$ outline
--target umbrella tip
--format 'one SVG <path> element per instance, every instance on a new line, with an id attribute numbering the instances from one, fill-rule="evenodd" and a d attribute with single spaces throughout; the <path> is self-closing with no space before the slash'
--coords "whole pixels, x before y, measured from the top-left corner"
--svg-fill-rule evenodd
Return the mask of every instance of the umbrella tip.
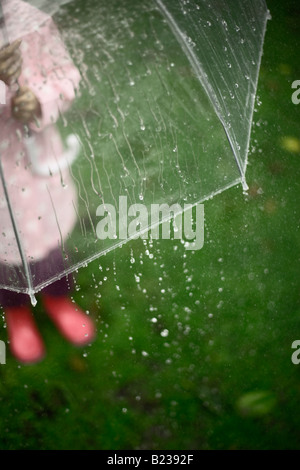
<path id="1" fill-rule="evenodd" d="M 246 182 L 246 180 L 244 176 L 241 181 L 243 190 L 243 192 L 247 192 L 249 188 Z"/>
<path id="2" fill-rule="evenodd" d="M 37 304 L 37 300 L 33 292 L 29 292 L 29 294 L 32 306 L 35 307 Z"/>

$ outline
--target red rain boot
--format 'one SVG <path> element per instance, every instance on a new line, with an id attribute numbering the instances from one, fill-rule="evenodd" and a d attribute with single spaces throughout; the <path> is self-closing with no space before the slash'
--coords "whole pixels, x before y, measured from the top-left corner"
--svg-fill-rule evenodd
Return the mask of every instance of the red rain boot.
<path id="1" fill-rule="evenodd" d="M 57 328 L 66 339 L 75 345 L 82 346 L 91 342 L 95 336 L 95 330 L 93 322 L 85 313 L 81 311 L 79 307 L 71 301 L 68 297 L 62 296 L 56 297 L 43 295 L 43 302 L 49 316 Z"/>
<path id="2" fill-rule="evenodd" d="M 43 342 L 35 324 L 29 307 L 25 306 L 21 306 L 17 307 L 9 307 L 5 308 L 5 315 L 8 331 L 8 338 L 10 342 L 10 348 L 12 353 L 16 358 L 18 360 L 23 363 L 34 363 L 39 361 L 45 356 L 45 350 Z"/>

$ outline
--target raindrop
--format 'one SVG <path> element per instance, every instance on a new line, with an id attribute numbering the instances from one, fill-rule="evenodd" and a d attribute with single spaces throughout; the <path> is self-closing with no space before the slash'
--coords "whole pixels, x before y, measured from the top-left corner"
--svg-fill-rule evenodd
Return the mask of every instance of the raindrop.
<path id="1" fill-rule="evenodd" d="M 169 331 L 167 329 L 163 329 L 165 330 L 162 330 L 160 334 L 161 334 L 162 337 L 167 337 L 169 335 Z"/>

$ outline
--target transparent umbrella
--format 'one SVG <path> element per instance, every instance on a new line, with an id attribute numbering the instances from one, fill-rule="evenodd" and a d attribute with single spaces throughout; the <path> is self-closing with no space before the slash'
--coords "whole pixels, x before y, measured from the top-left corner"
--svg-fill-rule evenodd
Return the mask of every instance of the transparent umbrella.
<path id="1" fill-rule="evenodd" d="M 25 127 L 11 117 L 10 98 L 15 92 L 7 87 L 7 99 L 1 110 L 1 149 L 2 185 L 0 189 L 0 288 L 29 293 L 34 303 L 34 295 L 47 285 L 137 236 L 158 238 L 160 221 L 168 221 L 174 213 L 178 216 L 188 207 L 195 206 L 237 183 L 247 188 L 245 176 L 254 104 L 266 24 L 269 14 L 264 0 L 197 0 L 117 1 L 75 0 L 68 2 L 52 2 L 46 16 L 42 9 L 46 2 L 22 2 L 18 0 L 6 0 L 3 4 L 5 25 L 9 42 L 22 37 L 23 69 L 18 81 L 32 90 L 41 105 L 41 114 Z"/>

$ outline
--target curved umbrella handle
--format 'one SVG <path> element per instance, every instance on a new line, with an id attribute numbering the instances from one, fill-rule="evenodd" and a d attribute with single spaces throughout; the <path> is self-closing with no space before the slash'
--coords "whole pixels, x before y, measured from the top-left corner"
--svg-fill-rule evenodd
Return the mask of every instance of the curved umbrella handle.
<path id="1" fill-rule="evenodd" d="M 36 146 L 35 137 L 32 132 L 29 137 L 23 140 L 26 146 L 29 160 L 31 164 L 31 170 L 34 174 L 45 177 L 49 177 L 51 175 L 59 173 L 65 169 L 70 167 L 77 157 L 79 153 L 80 149 L 80 143 L 78 138 L 75 134 L 71 134 L 66 138 L 67 150 L 61 155 L 57 161 L 50 164 L 46 162 L 41 163 L 39 160 L 39 150 L 37 144 Z"/>

